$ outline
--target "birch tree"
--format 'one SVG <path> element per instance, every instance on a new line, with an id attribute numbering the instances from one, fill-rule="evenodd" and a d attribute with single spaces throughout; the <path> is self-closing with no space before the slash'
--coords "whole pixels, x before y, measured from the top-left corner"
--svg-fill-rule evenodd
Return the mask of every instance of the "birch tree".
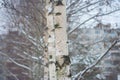
<path id="1" fill-rule="evenodd" d="M 35 4 L 33 0 L 26 1 L 28 0 L 20 1 L 23 3 L 20 3 L 22 8 L 20 9 L 17 7 L 15 7 L 14 1 L 18 1 L 20 0 L 15 0 L 11 2 L 12 1 L 3 0 L 3 1 L 2 5 L 7 9 L 11 18 L 10 18 L 11 22 L 15 23 L 16 24 L 11 26 L 19 27 L 19 32 L 21 29 L 21 31 L 26 37 L 34 46 L 34 49 L 36 54 L 31 56 L 26 50 L 27 54 L 33 58 L 38 60 L 41 56 L 47 59 L 44 60 L 49 60 L 43 65 L 46 65 L 46 63 L 49 67 L 50 68 L 46 71 L 48 75 L 47 79 L 45 77 L 45 80 L 46 80 L 50 77 L 51 80 L 53 79 L 54 80 L 58 78 L 60 79 L 63 78 L 68 78 L 68 75 L 65 75 L 64 68 L 66 71 L 68 69 L 67 73 L 68 71 L 69 73 L 69 63 L 67 63 L 68 67 L 67 69 L 66 68 L 67 66 L 61 67 L 62 66 L 64 62 L 64 58 L 69 56 L 68 55 L 67 44 L 65 44 L 69 42 L 67 41 L 66 26 L 66 19 L 65 2 L 64 0 L 62 1 L 62 5 L 58 6 L 58 4 L 56 4 L 56 1 L 50 0 L 51 1 L 47 0 L 46 6 L 47 10 L 48 10 L 46 15 L 44 15 L 45 5 L 43 4 L 44 2 L 44 0 L 37 1 L 41 4 L 36 6 L 37 2 Z M 115 2 L 111 0 L 73 0 L 66 0 L 67 4 L 67 21 L 69 25 L 70 30 L 68 30 L 68 34 L 69 36 L 78 29 L 80 28 L 78 27 L 90 27 L 88 26 L 96 27 L 94 26 L 98 24 L 107 25 L 108 23 L 103 24 L 101 18 L 106 17 L 104 16 L 110 15 L 116 12 L 119 12 L 119 1 L 117 0 L 115 0 Z M 35 68 L 36 68 L 42 65 L 34 64 L 36 65 Z M 35 80 L 40 79 L 38 73 L 38 78 Z M 42 54 L 38 55 L 39 52 L 41 52 Z M 51 70 L 51 67 L 55 67 L 53 68 Z M 57 71 L 56 73 L 56 69 L 58 69 Z M 36 70 L 37 71 L 39 69 L 36 69 Z M 63 75 L 60 74 L 64 73 Z M 44 26 L 48 25 L 47 26 L 47 27 Z M 42 33 L 45 32 L 45 34 Z M 63 34 L 64 36 L 64 37 L 62 36 Z M 47 17 L 47 22 L 46 20 Z M 45 53 L 44 55 L 43 52 Z M 78 52 L 73 52 L 76 53 Z M 50 73 L 47 72 L 49 71 Z"/>
<path id="2" fill-rule="evenodd" d="M 48 11 L 47 12 L 47 22 L 48 32 L 47 37 L 49 34 L 48 41 L 48 46 L 49 62 L 49 74 L 50 80 L 69 80 L 70 78 L 68 77 L 70 73 L 69 68 L 70 61 L 69 59 L 68 52 L 67 39 L 67 35 L 66 30 L 67 32 L 66 16 L 66 4 L 65 0 L 61 1 L 50 1 L 52 2 L 47 1 L 46 3 L 46 7 Z M 51 11 L 48 10 L 51 9 Z"/>
<path id="3" fill-rule="evenodd" d="M 37 80 L 42 79 L 43 75 L 43 73 L 41 73 L 41 72 L 43 68 L 40 67 L 46 66 L 42 63 L 41 65 L 41 62 L 43 58 L 44 55 L 43 52 L 45 48 L 43 47 L 45 46 L 44 43 L 43 38 L 39 38 L 42 37 L 43 37 L 44 33 L 43 35 L 42 29 L 45 29 L 40 27 L 44 27 L 44 22 L 46 21 L 44 21 L 45 19 L 43 15 L 44 11 L 43 12 L 39 10 L 37 6 L 43 4 L 42 1 L 38 1 L 38 0 L 32 2 L 32 0 L 30 2 L 26 1 L 23 1 L 19 0 L 21 1 L 15 0 L 13 1 L 3 0 L 2 6 L 4 6 L 5 7 L 7 12 L 8 12 L 7 16 L 7 20 L 8 18 L 9 20 L 7 25 L 10 27 L 10 31 L 17 30 L 19 33 L 19 35 L 24 36 L 25 39 L 21 38 L 21 39 L 17 41 L 13 38 L 12 37 L 13 41 L 9 43 L 13 44 L 11 43 L 14 42 L 15 44 L 19 44 L 20 45 L 16 45 L 16 49 L 22 50 L 22 54 L 19 54 L 18 52 L 18 56 L 23 56 L 23 58 L 26 58 L 27 55 L 29 59 L 32 60 L 32 63 L 26 66 L 28 67 L 25 68 L 25 64 L 24 64 L 20 62 L 16 62 L 14 59 L 10 58 L 10 56 L 6 53 L 5 57 L 6 56 L 7 56 L 9 60 L 18 66 L 23 68 L 23 69 L 27 69 L 31 74 L 31 78 L 32 76 L 34 80 Z M 27 46 L 29 47 L 25 46 L 29 43 L 32 44 L 32 46 Z M 38 15 L 42 15 L 41 17 L 37 17 Z M 27 43 L 26 43 L 27 42 L 22 40 L 26 40 L 29 42 Z M 16 4 L 14 4 L 14 1 L 16 1 Z M 16 38 L 18 37 L 17 35 Z M 7 42 L 9 42 L 8 40 Z M 23 43 L 24 41 L 25 43 Z"/>

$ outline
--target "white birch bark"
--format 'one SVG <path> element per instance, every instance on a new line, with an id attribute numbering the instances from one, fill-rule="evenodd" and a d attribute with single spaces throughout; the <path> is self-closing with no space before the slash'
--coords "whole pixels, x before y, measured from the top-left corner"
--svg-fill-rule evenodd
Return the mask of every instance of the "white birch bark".
<path id="1" fill-rule="evenodd" d="M 47 38 L 47 42 L 48 46 L 47 44 L 48 50 L 47 54 L 48 58 L 48 63 L 47 61 L 48 65 L 48 69 L 50 70 L 44 70 L 46 74 L 45 73 L 46 77 L 46 79 L 44 75 L 44 80 L 49 80 L 47 79 L 52 80 L 57 80 L 56 77 L 56 73 L 55 69 L 56 71 L 55 60 L 56 62 L 55 57 L 55 32 L 53 31 L 54 29 L 54 15 L 53 14 L 49 14 L 51 10 L 53 7 L 52 1 L 50 4 L 49 0 L 47 0 L 46 3 L 47 13 L 46 11 L 47 25 L 47 29 L 48 27 L 47 31 L 47 35 L 45 35 L 49 38 Z M 49 78 L 47 78 L 48 75 Z"/>
<path id="2" fill-rule="evenodd" d="M 55 17 L 54 22 L 55 22 L 54 26 L 57 25 L 55 28 L 55 37 L 56 43 L 55 41 L 56 51 L 56 59 L 59 63 L 61 66 L 64 62 L 64 58 L 63 57 L 64 55 L 69 57 L 68 51 L 67 38 L 67 31 L 66 33 L 67 29 L 66 14 L 66 0 L 62 0 L 63 5 L 61 5 L 55 6 L 54 11 L 55 9 Z M 70 66 L 68 65 L 62 66 L 62 69 L 58 70 L 57 73 L 57 80 L 69 80 L 71 79 L 67 76 L 70 74 L 69 70 Z"/>
<path id="3" fill-rule="evenodd" d="M 68 50 L 67 39 L 67 35 L 66 28 L 67 30 L 66 17 L 66 4 L 65 0 L 62 0 L 63 5 L 58 5 L 57 7 L 55 1 L 54 4 L 50 3 L 49 0 L 48 1 L 47 3 L 46 1 L 47 11 L 48 9 L 46 17 L 47 19 L 47 23 L 48 31 L 47 29 L 48 35 L 47 34 L 48 38 L 48 42 L 47 40 L 48 46 L 48 50 L 49 66 L 49 80 L 69 80 L 71 79 L 67 76 L 70 74 L 69 69 L 70 68 L 68 64 L 64 66 L 61 65 L 64 64 L 65 61 L 64 60 L 63 56 L 68 56 Z M 55 64 L 57 60 L 58 64 L 59 63 L 61 68 L 60 69 L 56 71 L 57 64 Z M 52 11 L 52 8 L 54 9 L 51 15 L 50 13 L 49 15 L 50 11 Z M 46 78 L 45 80 L 47 80 Z"/>

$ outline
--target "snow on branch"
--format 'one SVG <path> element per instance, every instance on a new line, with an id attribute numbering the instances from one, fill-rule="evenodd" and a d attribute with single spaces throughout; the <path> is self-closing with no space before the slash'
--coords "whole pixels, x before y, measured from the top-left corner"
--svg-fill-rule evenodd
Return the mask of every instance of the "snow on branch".
<path id="1" fill-rule="evenodd" d="M 39 43 L 39 44 L 37 43 L 38 41 L 35 38 L 27 34 L 23 29 L 22 32 L 28 39 L 35 46 L 37 47 L 37 49 L 41 51 L 39 47 L 41 47 L 42 49 L 44 49 L 44 46 L 43 45 L 41 45 L 41 43 Z M 40 42 L 40 41 L 39 42 Z"/>
<path id="2" fill-rule="evenodd" d="M 7 55 L 7 54 L 0 52 L 0 54 L 4 55 L 4 56 L 8 57 L 8 59 L 18 66 L 26 69 L 32 72 L 33 72 L 32 69 L 27 66 L 24 65 L 17 62 Z"/>
<path id="3" fill-rule="evenodd" d="M 117 44 L 118 40 L 115 40 L 109 48 L 104 54 L 99 57 L 97 61 L 85 69 L 81 72 L 81 71 L 74 76 L 72 77 L 76 80 L 77 79 L 78 80 L 82 80 L 83 77 L 87 71 L 93 68 L 104 58 L 113 47 Z"/>
<path id="4" fill-rule="evenodd" d="M 69 35 L 81 26 L 85 24 L 87 22 L 95 18 L 96 17 L 98 17 L 108 15 L 118 11 L 120 11 L 120 8 L 106 13 L 101 14 L 97 14 L 91 17 L 80 24 L 70 31 L 68 32 L 68 36 Z"/>

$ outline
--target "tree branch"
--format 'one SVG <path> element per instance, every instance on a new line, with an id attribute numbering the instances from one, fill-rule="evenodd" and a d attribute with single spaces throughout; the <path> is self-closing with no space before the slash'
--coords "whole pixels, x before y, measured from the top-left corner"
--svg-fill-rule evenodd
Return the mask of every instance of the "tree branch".
<path id="1" fill-rule="evenodd" d="M 32 72 L 33 72 L 32 69 L 27 66 L 26 66 L 15 61 L 10 57 L 6 54 L 1 52 L 0 53 L 1 54 L 5 56 L 9 58 L 8 59 L 18 66 L 26 69 Z"/>
<path id="2" fill-rule="evenodd" d="M 69 35 L 77 29 L 82 25 L 91 20 L 95 18 L 96 17 L 98 17 L 108 15 L 115 12 L 120 11 L 120 9 L 115 9 L 117 10 L 114 10 L 110 12 L 102 14 L 98 15 L 100 14 L 97 14 L 91 17 L 80 24 L 72 30 L 68 32 L 68 36 Z"/>
<path id="3" fill-rule="evenodd" d="M 82 79 L 82 75 L 83 77 L 87 71 L 93 68 L 104 58 L 113 47 L 117 44 L 118 40 L 114 41 L 108 50 L 100 57 L 99 58 L 97 61 L 90 66 L 86 68 L 86 69 L 81 72 L 80 72 L 74 76 L 73 76 L 75 80 L 78 79 L 76 80 L 81 80 Z"/>

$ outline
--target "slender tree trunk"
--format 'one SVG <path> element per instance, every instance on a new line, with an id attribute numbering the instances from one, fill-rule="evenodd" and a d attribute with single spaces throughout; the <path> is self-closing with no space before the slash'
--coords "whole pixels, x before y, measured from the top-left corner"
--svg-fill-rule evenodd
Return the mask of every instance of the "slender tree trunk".
<path id="1" fill-rule="evenodd" d="M 44 70 L 46 74 L 45 74 L 44 78 L 45 76 L 46 78 L 43 79 L 45 80 L 49 80 L 47 79 L 52 80 L 57 80 L 56 77 L 56 70 L 55 72 L 56 68 L 55 63 L 56 62 L 55 58 L 56 60 L 55 56 L 56 58 L 55 53 L 55 39 L 54 24 L 54 14 L 51 14 L 50 11 L 53 12 L 50 10 L 49 12 L 49 9 L 53 9 L 53 3 L 48 0 L 46 2 L 47 13 L 46 11 L 47 25 L 46 29 L 47 27 L 47 34 L 46 35 L 47 39 L 46 37 L 47 41 L 46 39 L 47 46 L 46 46 L 48 49 L 47 53 L 46 51 L 47 55 L 46 55 L 48 59 L 48 63 L 46 59 L 46 63 L 48 64 L 48 71 L 46 67 L 45 69 L 46 70 Z M 48 78 L 46 77 L 48 76 Z"/>
<path id="2" fill-rule="evenodd" d="M 56 43 L 55 41 L 56 49 L 56 60 L 59 64 L 61 67 L 61 68 L 57 70 L 57 80 L 70 80 L 69 75 L 70 77 L 70 73 L 69 69 L 70 65 L 69 67 L 70 61 L 68 51 L 68 47 L 67 42 L 68 44 L 67 37 L 67 31 L 66 33 L 67 29 L 66 14 L 66 0 L 64 0 L 62 1 L 63 5 L 61 5 L 55 6 L 54 11 L 55 9 L 55 16 L 54 21 L 55 25 L 54 23 L 55 27 L 55 37 Z"/>
<path id="3" fill-rule="evenodd" d="M 70 73 L 69 68 L 70 60 L 68 54 L 67 36 L 67 32 L 66 31 L 67 27 L 66 20 L 66 4 L 65 0 L 62 1 L 62 4 L 58 4 L 57 2 L 53 1 L 54 2 L 49 2 L 49 0 L 48 1 L 47 3 L 46 1 L 47 12 L 46 16 L 47 20 L 47 29 L 48 27 L 47 32 L 49 33 L 45 36 L 49 36 L 48 37 L 46 42 L 48 43 L 47 48 L 48 46 L 48 58 L 49 62 L 48 60 L 49 69 L 48 71 L 46 70 L 44 71 L 48 74 L 49 78 L 49 80 L 69 80 L 71 79 L 68 77 Z M 48 79 L 44 78 L 44 80 L 48 80 Z M 48 10 L 52 9 L 51 12 Z"/>

